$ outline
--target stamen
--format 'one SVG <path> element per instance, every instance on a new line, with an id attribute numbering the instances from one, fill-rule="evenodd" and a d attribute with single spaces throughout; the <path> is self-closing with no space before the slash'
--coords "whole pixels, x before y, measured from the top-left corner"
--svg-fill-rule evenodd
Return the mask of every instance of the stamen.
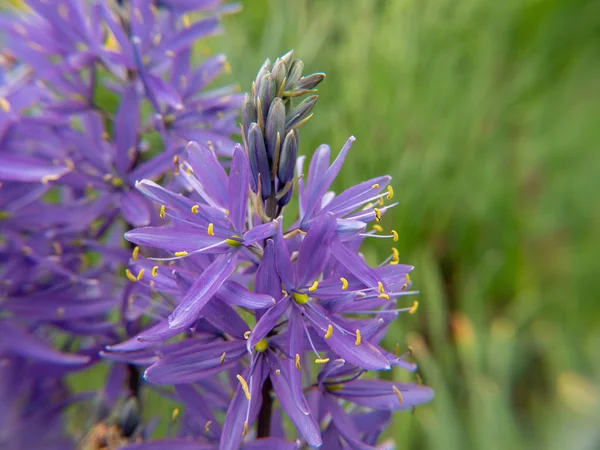
<path id="1" fill-rule="evenodd" d="M 246 340 L 250 338 L 249 337 L 251 333 L 251 331 L 249 330 L 244 333 L 244 337 Z"/>
<path id="2" fill-rule="evenodd" d="M 394 192 L 392 186 L 388 185 L 387 188 L 388 193 L 386 198 L 389 200 L 391 200 L 393 198 Z"/>
<path id="3" fill-rule="evenodd" d="M 244 424 L 243 433 L 242 431 L 242 436 L 246 436 L 248 432 L 248 422 L 245 421 Z"/>
<path id="4" fill-rule="evenodd" d="M 179 408 L 175 408 L 172 413 L 172 419 L 173 423 L 176 423 L 180 412 Z"/>
<path id="5" fill-rule="evenodd" d="M 10 112 L 11 108 L 11 106 L 9 102 L 3 97 L 0 97 L 0 108 L 3 112 L 7 113 Z"/>
<path id="6" fill-rule="evenodd" d="M 213 223 L 209 223 L 207 230 L 208 235 L 210 236 L 214 236 L 214 225 Z"/>
<path id="7" fill-rule="evenodd" d="M 380 209 L 376 208 L 374 208 L 375 216 L 376 216 L 376 220 L 378 223 L 381 219 L 381 213 Z"/>
<path id="8" fill-rule="evenodd" d="M 135 246 L 132 253 L 132 257 L 133 261 L 137 261 L 139 254 L 139 246 Z"/>
<path id="9" fill-rule="evenodd" d="M 315 363 L 320 364 L 324 364 L 330 361 L 330 358 L 317 358 L 316 360 L 315 358 Z"/>
<path id="10" fill-rule="evenodd" d="M 314 281 L 312 285 L 308 288 L 308 291 L 313 292 L 318 288 L 318 283 L 319 285 L 318 281 Z"/>
<path id="11" fill-rule="evenodd" d="M 331 338 L 331 337 L 333 333 L 333 326 L 330 324 L 329 323 L 327 330 L 326 334 L 325 334 L 324 338 L 327 339 Z"/>
<path id="12" fill-rule="evenodd" d="M 417 311 L 419 304 L 420 303 L 416 300 L 414 300 L 412 306 L 408 312 L 410 313 L 408 314 L 413 314 Z"/>
<path id="13" fill-rule="evenodd" d="M 396 242 L 400 239 L 399 238 L 398 234 L 395 230 L 391 230 L 391 232 L 393 236 L 393 241 Z"/>
<path id="14" fill-rule="evenodd" d="M 342 290 L 346 290 L 348 287 L 348 282 L 346 278 L 342 277 L 341 276 L 340 280 L 342 283 Z"/>
<path id="15" fill-rule="evenodd" d="M 394 385 L 393 384 L 392 388 L 394 392 L 398 398 L 398 399 L 401 405 L 402 404 L 404 403 L 403 397 L 399 389 Z"/>
<path id="16" fill-rule="evenodd" d="M 379 226 L 381 225 L 375 224 L 371 227 L 378 232 L 383 232 L 383 227 Z"/>
<path id="17" fill-rule="evenodd" d="M 378 200 L 378 204 L 379 206 L 383 206 L 384 204 L 383 197 L 380 197 Z"/>
<path id="18" fill-rule="evenodd" d="M 298 354 L 296 354 L 295 359 L 295 365 L 296 369 L 300 370 L 301 367 L 300 362 L 300 355 Z"/>
<path id="19" fill-rule="evenodd" d="M 381 186 L 377 183 L 376 183 L 372 185 L 373 190 L 374 189 L 377 189 Z"/>
<path id="20" fill-rule="evenodd" d="M 389 295 L 385 293 L 382 293 L 378 295 L 378 298 L 382 299 L 389 300 L 390 296 Z"/>
<path id="21" fill-rule="evenodd" d="M 163 205 L 160 207 L 159 216 L 160 218 L 164 218 L 165 217 L 166 207 L 167 206 Z"/>
<path id="22" fill-rule="evenodd" d="M 158 266 L 154 266 L 152 269 L 151 273 L 153 277 L 156 277 L 157 276 L 159 267 Z"/>
<path id="23" fill-rule="evenodd" d="M 224 361 L 226 356 L 226 352 L 223 352 L 221 356 L 220 357 L 220 364 L 223 364 Z"/>
<path id="24" fill-rule="evenodd" d="M 394 355 L 398 356 L 400 352 L 400 346 L 398 342 L 395 345 L 393 352 Z"/>
<path id="25" fill-rule="evenodd" d="M 378 289 L 380 293 L 384 293 L 385 291 L 383 284 L 381 281 L 378 281 Z"/>
<path id="26" fill-rule="evenodd" d="M 188 252 L 186 251 L 178 251 L 180 252 L 175 252 L 175 256 L 178 257 L 183 257 L 188 255 Z"/>
<path id="27" fill-rule="evenodd" d="M 141 280 L 145 271 L 146 270 L 142 268 L 139 272 L 137 276 L 137 281 Z"/>
<path id="28" fill-rule="evenodd" d="M 161 34 L 156 34 L 153 39 L 153 41 L 154 45 L 158 45 L 160 42 L 162 38 Z"/>
<path id="29" fill-rule="evenodd" d="M 204 429 L 206 434 L 210 432 L 210 427 L 212 423 L 213 422 L 209 420 L 205 425 Z"/>
<path id="30" fill-rule="evenodd" d="M 275 373 L 277 374 L 275 375 L 280 375 L 281 373 L 280 369 L 276 369 Z"/>
<path id="31" fill-rule="evenodd" d="M 190 17 L 186 14 L 184 15 L 183 16 L 182 21 L 185 28 L 189 28 L 191 25 Z"/>
<path id="32" fill-rule="evenodd" d="M 125 273 L 127 277 L 130 281 L 134 282 L 138 281 L 136 276 L 134 276 L 130 269 L 126 269 Z"/>
<path id="33" fill-rule="evenodd" d="M 360 346 L 362 339 L 361 334 L 359 329 L 357 329 L 356 332 L 356 339 L 355 344 L 356 346 Z"/>
<path id="34" fill-rule="evenodd" d="M 251 399 L 251 398 L 247 382 L 246 381 L 241 375 L 237 374 L 236 377 L 240 383 L 244 393 L 248 401 L 252 400 Z"/>
<path id="35" fill-rule="evenodd" d="M 194 214 L 198 214 L 199 212 L 199 205 L 196 204 L 191 207 L 191 212 Z"/>
<path id="36" fill-rule="evenodd" d="M 167 50 L 166 52 L 165 50 L 165 55 L 169 57 L 175 57 L 175 52 L 171 50 Z"/>

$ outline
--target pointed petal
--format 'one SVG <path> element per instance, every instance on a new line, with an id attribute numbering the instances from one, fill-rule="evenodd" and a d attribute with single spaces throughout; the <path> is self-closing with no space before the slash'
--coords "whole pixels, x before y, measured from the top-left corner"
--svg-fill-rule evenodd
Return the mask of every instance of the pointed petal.
<path id="1" fill-rule="evenodd" d="M 272 239 L 268 239 L 266 244 L 262 258 L 255 276 L 255 284 L 254 288 L 257 293 L 266 294 L 275 299 L 280 299 L 282 295 L 281 280 L 276 269 L 276 266 L 274 250 L 274 243 Z"/>
<path id="2" fill-rule="evenodd" d="M 196 342 L 192 339 L 184 346 L 173 353 L 167 354 L 144 371 L 144 378 L 151 383 L 168 385 L 192 383 L 198 380 L 210 377 L 224 370 L 228 370 L 238 364 L 240 357 L 246 354 L 246 349 L 243 341 L 219 341 L 212 343 Z M 221 364 L 221 356 L 224 352 L 226 355 L 225 359 Z"/>
<path id="3" fill-rule="evenodd" d="M 279 301 L 276 305 L 270 308 L 260 319 L 252 331 L 247 342 L 247 347 L 250 352 L 261 339 L 265 338 L 268 334 L 277 324 L 280 318 L 290 306 L 290 297 L 285 297 Z"/>
<path id="4" fill-rule="evenodd" d="M 337 218 L 354 211 L 361 206 L 384 190 L 391 180 L 391 176 L 381 176 L 366 181 L 347 189 L 335 197 L 323 209 L 324 213 L 326 211 L 334 213 Z"/>
<path id="5" fill-rule="evenodd" d="M 238 283 L 231 281 L 226 281 L 221 287 L 217 293 L 216 296 L 224 302 L 228 304 L 231 304 L 251 309 L 269 308 L 275 305 L 275 300 L 272 296 L 263 294 L 255 293 L 250 291 Z"/>
<path id="6" fill-rule="evenodd" d="M 356 337 L 348 331 L 338 328 L 333 320 L 326 319 L 325 312 L 317 310 L 318 306 L 314 305 L 310 305 L 310 307 L 305 307 L 305 311 L 306 317 L 310 320 L 317 331 L 323 336 L 326 332 L 330 324 L 333 324 L 333 333 L 325 342 L 333 351 L 347 362 L 368 370 L 387 370 L 391 367 L 387 358 L 365 339 L 358 345 L 356 345 Z"/>
<path id="7" fill-rule="evenodd" d="M 186 327 L 198 318 L 203 307 L 218 290 L 227 278 L 232 274 L 236 267 L 237 258 L 235 253 L 230 253 L 219 255 L 213 262 L 197 279 L 181 302 L 169 317 L 169 324 L 171 328 L 176 329 Z"/>
<path id="8" fill-rule="evenodd" d="M 379 280 L 375 271 L 367 265 L 365 261 L 356 253 L 351 251 L 346 245 L 338 241 L 334 241 L 331 247 L 331 255 L 345 268 L 368 287 L 377 287 Z"/>
<path id="9" fill-rule="evenodd" d="M 312 414 L 307 414 L 295 403 L 293 394 L 289 384 L 289 372 L 286 366 L 280 363 L 279 358 L 270 352 L 268 356 L 271 368 L 270 377 L 273 384 L 274 390 L 280 402 L 282 407 L 296 427 L 298 431 L 306 440 L 309 445 L 313 447 L 317 447 L 321 446 L 322 442 L 319 426 Z M 279 376 L 275 373 L 279 369 Z"/>
<path id="10" fill-rule="evenodd" d="M 221 300 L 219 294 L 217 293 L 214 298 L 205 305 L 202 312 L 202 317 L 218 329 L 238 339 L 244 339 L 244 335 L 249 329 L 247 324 L 234 309 L 225 302 Z"/>
<path id="11" fill-rule="evenodd" d="M 199 181 L 204 192 L 199 192 L 206 202 L 211 205 L 215 205 L 225 209 L 229 208 L 228 193 L 226 188 L 228 185 L 228 179 L 223 167 L 212 150 L 208 146 L 194 142 L 190 142 L 187 147 L 187 156 L 195 176 Z"/>
<path id="12" fill-rule="evenodd" d="M 68 168 L 54 164 L 28 156 L 3 153 L 1 157 L 2 161 L 0 165 L 0 180 L 31 182 L 39 183 L 39 182 L 56 180 L 68 172 Z"/>
<path id="13" fill-rule="evenodd" d="M 341 436 L 348 442 L 353 449 L 360 450 L 377 450 L 376 448 L 364 443 L 361 439 L 360 435 L 348 413 L 340 406 L 334 398 L 328 397 L 325 400 L 330 413 L 332 420 Z"/>
<path id="14" fill-rule="evenodd" d="M 342 166 L 346 156 L 355 139 L 353 135 L 347 141 L 338 155 L 330 167 L 317 179 L 315 179 L 316 183 L 316 187 L 310 187 L 310 193 L 307 205 L 306 216 L 310 217 L 316 209 L 319 203 L 321 198 L 329 188 L 338 174 Z M 311 162 L 311 168 L 312 166 L 312 160 Z"/>
<path id="15" fill-rule="evenodd" d="M 431 401 L 434 396 L 433 390 L 429 387 L 421 385 L 409 383 L 398 383 L 389 381 L 372 379 L 359 379 L 344 383 L 338 391 L 332 392 L 332 394 L 359 405 L 375 409 L 380 409 L 399 410 L 410 409 L 414 406 Z M 402 401 L 395 391 L 394 387 L 401 393 Z"/>
<path id="16" fill-rule="evenodd" d="M 303 392 L 302 375 L 302 366 L 299 368 L 296 367 L 295 355 L 303 355 L 304 329 L 301 321 L 303 320 L 298 309 L 295 306 L 291 311 L 289 318 L 289 326 L 288 330 L 289 344 L 288 350 L 291 357 L 287 359 L 290 390 L 293 400 L 301 411 L 305 414 L 309 414 L 309 407 Z"/>
<path id="17" fill-rule="evenodd" d="M 263 240 L 273 236 L 276 232 L 278 225 L 279 225 L 277 220 L 270 222 L 266 223 L 255 226 L 243 235 L 243 241 L 244 245 L 248 246 L 252 244 Z"/>
<path id="18" fill-rule="evenodd" d="M 244 424 L 248 407 L 248 401 L 240 384 L 238 384 L 230 404 L 227 410 L 220 441 L 219 450 L 239 450 L 241 444 L 243 439 Z M 247 380 L 248 369 L 242 376 Z"/>
<path id="19" fill-rule="evenodd" d="M 47 362 L 64 365 L 82 365 L 88 363 L 90 358 L 86 356 L 71 354 L 63 354 L 53 349 L 37 338 L 27 333 L 15 325 L 5 321 L 0 321 L 0 333 L 2 340 L 0 344 L 0 348 L 5 351 L 11 352 L 26 358 L 30 358 L 39 361 Z"/>
<path id="20" fill-rule="evenodd" d="M 129 189 L 120 196 L 121 210 L 126 221 L 135 226 L 146 226 L 150 224 L 151 218 L 151 214 L 149 202 L 137 190 Z"/>
<path id="21" fill-rule="evenodd" d="M 224 240 L 215 236 L 209 236 L 206 231 L 200 228 L 158 227 L 144 227 L 132 230 L 125 233 L 125 239 L 138 245 L 143 245 L 174 252 L 184 251 L 191 252 L 208 247 Z M 230 250 L 229 246 L 217 247 L 207 250 L 206 253 L 222 253 Z"/>
<path id="22" fill-rule="evenodd" d="M 115 141 L 117 150 L 115 163 L 118 172 L 122 174 L 127 172 L 137 152 L 137 135 L 140 121 L 139 117 L 140 113 L 140 99 L 136 91 L 135 83 L 132 83 L 128 89 L 123 93 L 121 102 L 115 118 Z"/>
<path id="23" fill-rule="evenodd" d="M 298 286 L 305 286 L 315 280 L 323 270 L 329 259 L 331 244 L 335 235 L 336 225 L 335 217 L 330 213 L 319 216 L 313 223 L 313 224 L 301 244 L 299 250 L 298 259 L 296 264 L 297 272 L 297 282 Z"/>
<path id="24" fill-rule="evenodd" d="M 285 288 L 289 290 L 297 288 L 295 272 L 292 265 L 289 251 L 282 233 L 281 222 L 275 236 L 274 243 L 275 259 L 277 270 Z"/>
<path id="25" fill-rule="evenodd" d="M 245 152 L 240 145 L 236 145 L 231 165 L 229 180 L 229 216 L 234 228 L 237 233 L 243 233 L 246 221 L 246 209 L 248 200 L 249 182 L 249 167 Z"/>

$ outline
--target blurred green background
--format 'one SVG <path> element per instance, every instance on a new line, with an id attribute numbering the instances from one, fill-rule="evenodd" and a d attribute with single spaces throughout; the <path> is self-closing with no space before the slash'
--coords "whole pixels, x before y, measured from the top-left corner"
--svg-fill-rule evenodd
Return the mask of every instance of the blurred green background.
<path id="1" fill-rule="evenodd" d="M 225 19 L 225 35 L 208 43 L 213 51 L 223 51 L 231 58 L 232 76 L 247 91 L 261 62 L 294 48 L 309 71 L 327 72 L 313 119 L 302 128 L 301 149 L 306 154 L 325 141 L 337 151 L 352 133 L 358 138 L 336 184 L 337 189 L 384 172 L 391 174 L 398 204 L 381 225 L 398 230 L 401 261 L 415 265 L 414 286 L 421 291 L 418 314 L 400 317 L 386 342 L 387 347 L 411 345 L 423 379 L 437 391 L 435 401 L 414 413 L 397 413 L 389 434 L 397 440 L 398 448 L 457 449 L 600 449 L 600 246 L 597 237 L 600 226 L 600 199 L 596 176 L 600 175 L 600 70 L 600 2 L 568 0 L 343 0 L 311 1 L 247 0 L 241 12 Z M 390 255 L 390 241 L 371 240 L 364 251 L 373 262 Z M 399 370 L 390 376 L 407 379 Z"/>

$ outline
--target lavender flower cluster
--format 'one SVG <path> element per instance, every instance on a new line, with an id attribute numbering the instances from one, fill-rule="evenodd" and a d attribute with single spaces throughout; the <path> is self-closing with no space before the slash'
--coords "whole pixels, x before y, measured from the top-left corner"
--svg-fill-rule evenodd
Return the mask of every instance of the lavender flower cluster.
<path id="1" fill-rule="evenodd" d="M 105 449 L 156 450 L 344 448 L 392 448 L 377 443 L 394 410 L 409 410 L 433 397 L 432 389 L 417 383 L 383 381 L 365 373 L 398 367 L 414 373 L 410 352 L 386 351 L 380 344 L 390 324 L 403 312 L 415 313 L 418 301 L 404 302 L 411 291 L 410 266 L 400 264 L 397 250 L 378 266 L 370 267 L 358 250 L 367 236 L 399 240 L 395 230 L 385 235 L 379 223 L 388 208 L 395 206 L 389 175 L 367 180 L 336 194 L 330 190 L 355 139 L 351 137 L 333 160 L 326 144 L 316 149 L 304 177 L 305 158 L 299 155 L 299 129 L 311 118 L 324 73 L 303 74 L 303 63 L 290 52 L 261 67 L 248 95 L 239 95 L 234 87 L 210 88 L 211 82 L 229 67 L 223 55 L 207 57 L 196 67 L 191 54 L 198 40 L 219 32 L 219 16 L 234 9 L 218 0 L 56 0 L 26 0 L 27 11 L 0 16 L 3 45 L 0 59 L 0 449 Z M 155 438 L 157 419 L 145 391 L 179 402 L 184 412 L 175 409 L 165 437 Z M 73 388 L 73 375 L 103 370 L 102 384 L 80 392 Z M 242 145 L 232 138 L 239 132 Z"/>

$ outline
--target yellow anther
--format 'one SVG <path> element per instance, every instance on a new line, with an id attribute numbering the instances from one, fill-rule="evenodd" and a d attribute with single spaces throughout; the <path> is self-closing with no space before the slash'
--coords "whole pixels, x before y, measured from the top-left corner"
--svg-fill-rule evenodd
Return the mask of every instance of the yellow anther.
<path id="1" fill-rule="evenodd" d="M 392 259 L 395 261 L 399 261 L 399 253 L 397 249 L 396 248 L 392 248 L 392 255 L 393 253 Z"/>
<path id="2" fill-rule="evenodd" d="M 388 185 L 387 188 L 388 193 L 386 197 L 389 200 L 393 198 L 394 192 L 392 186 Z"/>
<path id="3" fill-rule="evenodd" d="M 223 68 L 225 74 L 231 74 L 232 72 L 231 66 L 228 60 L 227 59 L 224 63 Z"/>
<path id="4" fill-rule="evenodd" d="M 198 214 L 199 212 L 199 205 L 193 205 L 191 208 L 191 212 L 194 214 Z"/>
<path id="5" fill-rule="evenodd" d="M 137 261 L 139 254 L 139 246 L 135 246 L 132 252 L 132 259 L 135 261 Z"/>
<path id="6" fill-rule="evenodd" d="M 346 290 L 348 287 L 348 280 L 346 278 L 342 277 L 341 276 L 340 280 L 342 284 L 342 290 Z"/>
<path id="7" fill-rule="evenodd" d="M 160 42 L 162 38 L 162 35 L 159 33 L 158 33 L 154 36 L 153 41 L 154 45 L 158 45 Z"/>
<path id="8" fill-rule="evenodd" d="M 308 291 L 313 292 L 318 288 L 318 283 L 319 285 L 318 281 L 314 281 L 312 285 L 308 288 Z"/>
<path id="9" fill-rule="evenodd" d="M 356 338 L 355 345 L 359 347 L 362 341 L 361 333 L 359 329 L 357 329 L 356 332 Z"/>
<path id="10" fill-rule="evenodd" d="M 220 357 L 220 364 L 224 364 L 223 363 L 226 357 L 226 352 L 223 352 L 221 356 Z"/>
<path id="11" fill-rule="evenodd" d="M 174 155 L 173 158 L 173 163 L 175 167 L 179 166 L 180 160 L 179 156 L 178 155 Z"/>
<path id="12" fill-rule="evenodd" d="M 11 106 L 9 102 L 3 97 L 0 97 L 0 108 L 3 112 L 7 113 L 10 112 L 11 108 Z"/>
<path id="13" fill-rule="evenodd" d="M 320 364 L 324 364 L 330 361 L 330 358 L 317 358 L 316 360 L 315 358 L 315 363 Z"/>
<path id="14" fill-rule="evenodd" d="M 54 241 L 52 244 L 54 250 L 57 255 L 61 255 L 63 251 L 61 244 L 57 241 Z"/>
<path id="15" fill-rule="evenodd" d="M 175 52 L 171 50 L 167 50 L 166 52 L 165 50 L 165 55 L 169 57 L 175 57 Z"/>
<path id="16" fill-rule="evenodd" d="M 378 298 L 381 299 L 389 300 L 389 295 L 385 293 L 382 293 L 378 295 Z"/>
<path id="17" fill-rule="evenodd" d="M 53 174 L 55 175 L 46 175 L 42 177 L 41 177 L 40 181 L 44 184 L 48 184 L 49 182 L 58 180 L 60 177 L 60 175 L 59 175 Z"/>
<path id="18" fill-rule="evenodd" d="M 175 256 L 178 257 L 184 257 L 188 255 L 188 252 L 186 251 L 178 251 L 180 252 L 175 252 Z"/>
<path id="19" fill-rule="evenodd" d="M 295 359 L 295 365 L 296 369 L 300 370 L 301 367 L 300 362 L 300 355 L 298 354 L 296 354 Z"/>
<path id="20" fill-rule="evenodd" d="M 251 331 L 249 330 L 244 333 L 244 338 L 247 340 L 249 337 L 251 333 Z"/>
<path id="21" fill-rule="evenodd" d="M 205 425 L 204 429 L 206 433 L 209 433 L 210 431 L 210 427 L 212 423 L 213 422 L 209 420 Z"/>
<path id="22" fill-rule="evenodd" d="M 375 216 L 377 222 L 379 222 L 381 219 L 381 213 L 380 209 L 376 208 L 374 208 Z"/>
<path id="23" fill-rule="evenodd" d="M 331 337 L 333 333 L 333 328 L 331 324 L 329 324 L 325 335 L 324 338 L 327 339 L 331 338 Z"/>
<path id="24" fill-rule="evenodd" d="M 382 198 L 381 196 L 378 200 L 378 204 L 379 206 L 383 206 L 384 204 L 383 196 Z"/>
<path id="25" fill-rule="evenodd" d="M 395 230 L 391 230 L 391 233 L 393 237 L 393 241 L 396 242 L 399 240 L 399 236 L 397 232 Z"/>
<path id="26" fill-rule="evenodd" d="M 242 242 L 239 241 L 234 239 L 229 239 L 229 238 L 225 240 L 226 244 L 230 246 L 231 247 L 238 247 L 242 246 Z"/>
<path id="27" fill-rule="evenodd" d="M 378 281 L 378 290 L 380 293 L 384 293 L 385 291 L 383 283 L 380 281 Z"/>
<path id="28" fill-rule="evenodd" d="M 152 276 L 155 277 L 157 276 L 159 267 L 158 266 L 154 266 L 151 271 Z"/>
<path id="29" fill-rule="evenodd" d="M 395 345 L 393 352 L 394 355 L 398 356 L 400 352 L 400 344 L 397 342 Z"/>
<path id="30" fill-rule="evenodd" d="M 242 436 L 246 436 L 248 432 L 248 424 L 249 423 L 245 422 L 244 423 L 243 429 Z"/>
<path id="31" fill-rule="evenodd" d="M 102 134 L 102 138 L 105 140 L 108 140 L 110 137 L 110 133 L 106 131 L 105 130 Z"/>
<path id="32" fill-rule="evenodd" d="M 112 185 L 116 187 L 120 187 L 123 186 L 124 183 L 122 179 L 118 177 L 114 177 L 116 178 L 112 178 L 111 181 Z"/>
<path id="33" fill-rule="evenodd" d="M 414 300 L 412 306 L 408 312 L 410 313 L 408 314 L 413 314 L 417 311 L 419 304 L 420 303 L 416 300 Z"/>
<path id="34" fill-rule="evenodd" d="M 409 284 L 411 281 L 410 275 L 408 274 L 405 275 L 406 284 Z"/>
<path id="35" fill-rule="evenodd" d="M 208 235 L 210 236 L 214 236 L 214 225 L 213 223 L 209 223 L 207 230 Z"/>
<path id="36" fill-rule="evenodd" d="M 280 369 L 276 369 L 275 373 L 277 374 L 275 375 L 280 375 L 281 373 Z"/>
<path id="37" fill-rule="evenodd" d="M 187 28 L 189 28 L 191 25 L 191 21 L 189 15 L 185 14 L 182 19 L 184 27 Z"/>
<path id="38" fill-rule="evenodd" d="M 392 388 L 394 392 L 398 398 L 398 399 L 401 405 L 402 404 L 404 403 L 403 397 L 399 389 L 394 385 L 393 384 Z"/>
<path id="39" fill-rule="evenodd" d="M 267 350 L 268 346 L 268 342 L 267 339 L 263 338 L 255 345 L 255 349 L 259 352 L 263 352 Z"/>
<path id="40" fill-rule="evenodd" d="M 164 219 L 166 211 L 166 207 L 165 205 L 161 205 L 159 213 L 159 217 Z"/>
<path id="41" fill-rule="evenodd" d="M 293 292 L 292 295 L 292 297 L 296 303 L 303 305 L 307 303 L 308 303 L 308 295 L 304 293 L 299 293 Z"/>
<path id="42" fill-rule="evenodd" d="M 143 275 L 144 275 L 145 269 L 141 269 L 138 274 L 137 277 L 137 279 L 138 281 L 142 279 Z"/>
<path id="43" fill-rule="evenodd" d="M 128 279 L 133 282 L 136 282 L 137 280 L 136 276 L 134 276 L 130 269 L 126 269 L 125 273 Z"/>
<path id="44" fill-rule="evenodd" d="M 381 225 L 375 224 L 374 224 L 372 228 L 376 231 L 379 232 L 383 232 L 383 227 L 379 226 Z"/>
<path id="45" fill-rule="evenodd" d="M 180 412 L 179 408 L 175 408 L 172 413 L 172 420 L 175 424 L 177 421 L 178 417 L 180 413 Z"/>
<path id="46" fill-rule="evenodd" d="M 377 183 L 373 184 L 372 187 L 373 189 L 377 189 L 380 188 L 380 185 Z"/>
<path id="47" fill-rule="evenodd" d="M 249 402 L 251 399 L 251 398 L 247 382 L 246 381 L 241 375 L 237 374 L 236 377 L 240 383 L 240 384 L 247 399 Z"/>

